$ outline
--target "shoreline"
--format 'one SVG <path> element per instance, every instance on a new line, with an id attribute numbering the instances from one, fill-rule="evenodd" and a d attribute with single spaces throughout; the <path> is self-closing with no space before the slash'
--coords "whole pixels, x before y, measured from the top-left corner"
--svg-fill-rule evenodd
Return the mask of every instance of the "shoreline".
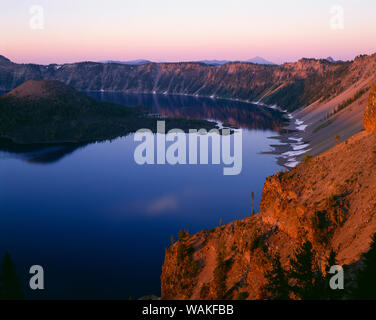
<path id="1" fill-rule="evenodd" d="M 158 92 L 154 91 L 150 92 L 139 92 L 125 91 L 105 90 L 84 90 L 83 92 L 109 93 L 115 93 L 132 94 L 139 95 L 137 94 L 154 95 L 168 95 L 185 96 L 199 98 L 204 98 L 216 100 L 220 100 L 238 102 L 256 105 L 258 106 L 265 107 L 284 113 L 287 113 L 287 110 L 284 110 L 280 108 L 276 105 L 269 105 L 265 104 L 260 101 L 253 101 L 236 98 L 229 98 L 212 95 L 210 96 L 206 95 L 192 94 L 180 93 Z"/>
<path id="2" fill-rule="evenodd" d="M 311 145 L 311 141 L 306 141 L 304 138 L 305 131 L 308 126 L 304 121 L 299 119 L 295 117 L 293 113 L 288 113 L 287 116 L 289 120 L 289 124 L 282 128 L 288 132 L 283 132 L 278 135 L 269 137 L 269 139 L 274 139 L 281 143 L 277 144 L 271 144 L 270 147 L 274 149 L 270 151 L 262 152 L 262 154 L 269 154 L 277 156 L 277 164 L 287 169 L 291 169 L 295 167 L 302 162 L 303 158 L 308 152 L 312 150 Z"/>
<path id="3" fill-rule="evenodd" d="M 312 149 L 305 149 L 311 145 L 307 142 L 303 141 L 303 135 L 308 125 L 304 123 L 304 121 L 294 117 L 294 113 L 300 111 L 298 110 L 290 113 L 276 105 L 267 105 L 260 100 L 258 101 L 253 101 L 236 98 L 230 98 L 220 97 L 213 95 L 209 96 L 205 95 L 194 94 L 159 92 L 154 91 L 152 92 L 128 92 L 109 90 L 86 90 L 86 92 L 109 93 L 139 94 L 152 95 L 167 95 L 184 96 L 226 101 L 239 102 L 254 105 L 265 108 L 276 110 L 287 116 L 286 119 L 290 122 L 282 129 L 288 131 L 287 133 L 282 133 L 276 136 L 269 137 L 269 139 L 274 139 L 279 140 L 282 144 L 273 144 L 269 146 L 275 150 L 265 151 L 261 151 L 260 154 L 268 154 L 277 156 L 277 164 L 288 169 L 293 168 L 301 162 L 304 155 Z M 294 123 L 291 121 L 295 119 Z"/>

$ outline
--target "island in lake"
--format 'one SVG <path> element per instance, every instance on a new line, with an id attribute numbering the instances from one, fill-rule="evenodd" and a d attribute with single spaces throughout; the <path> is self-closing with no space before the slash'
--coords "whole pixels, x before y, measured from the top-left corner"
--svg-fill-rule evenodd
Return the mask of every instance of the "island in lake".
<path id="1" fill-rule="evenodd" d="M 156 117 L 148 115 L 147 108 L 133 108 L 111 103 L 98 101 L 56 80 L 43 80 L 39 81 L 29 80 L 8 93 L 0 96 L 0 137 L 18 144 L 71 143 L 80 143 L 106 140 L 126 135 L 141 128 L 156 130 Z M 189 129 L 199 129 L 203 128 L 208 130 L 216 127 L 216 123 L 203 120 L 191 120 L 179 118 L 165 118 L 166 130 L 177 128 L 187 131 Z"/>

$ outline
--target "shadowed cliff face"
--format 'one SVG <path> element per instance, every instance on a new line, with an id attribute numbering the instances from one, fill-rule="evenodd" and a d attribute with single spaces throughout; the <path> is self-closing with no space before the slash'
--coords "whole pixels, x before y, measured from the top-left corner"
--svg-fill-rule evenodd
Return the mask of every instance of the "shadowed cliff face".
<path id="1" fill-rule="evenodd" d="M 376 131 L 376 83 L 371 86 L 371 88 L 368 103 L 364 116 L 364 126 L 366 130 L 372 132 Z"/>
<path id="2" fill-rule="evenodd" d="M 46 66 L 30 64 L 15 64 L 6 59 L 0 60 L 0 90 L 9 90 L 14 88 L 27 80 L 57 79 L 81 91 L 91 91 L 104 90 L 128 93 L 158 93 L 183 94 L 232 98 L 254 101 L 261 100 L 269 104 L 276 104 L 289 110 L 293 110 L 311 103 L 323 97 L 328 98 L 342 91 L 355 81 L 370 75 L 370 69 L 376 71 L 376 55 L 359 57 L 352 62 L 338 63 L 332 63 L 326 60 L 302 59 L 295 63 L 287 63 L 281 66 L 271 65 L 258 65 L 250 63 L 230 63 L 220 66 L 214 66 L 197 63 L 165 63 L 161 64 L 151 63 L 137 66 L 116 64 L 107 64 L 88 62 L 59 65 L 54 64 Z"/>
<path id="3" fill-rule="evenodd" d="M 241 294 L 249 299 L 263 299 L 264 275 L 271 267 L 272 258 L 278 253 L 285 268 L 289 268 L 289 257 L 304 241 L 311 240 L 317 258 L 316 262 L 322 269 L 331 249 L 338 253 L 338 264 L 349 266 L 345 270 L 345 277 L 351 278 L 354 266 L 359 262 L 362 253 L 368 250 L 371 237 L 376 231 L 376 133 L 363 131 L 319 156 L 308 160 L 290 171 L 276 174 L 266 179 L 259 214 L 212 230 L 205 230 L 194 235 L 186 236 L 167 249 L 161 277 L 162 299 L 217 299 L 220 289 L 224 292 L 222 298 L 235 299 Z M 223 265 L 224 277 L 221 284 L 218 280 L 219 256 Z M 369 118 L 369 126 L 375 127 L 376 119 Z M 188 258 L 182 258 L 181 252 L 189 253 Z M 348 278 L 345 286 L 350 287 L 351 282 Z"/>

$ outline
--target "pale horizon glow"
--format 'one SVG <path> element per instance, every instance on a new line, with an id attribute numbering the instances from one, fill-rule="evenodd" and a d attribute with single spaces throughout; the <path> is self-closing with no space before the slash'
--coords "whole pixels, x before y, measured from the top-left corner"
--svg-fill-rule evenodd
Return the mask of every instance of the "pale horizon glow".
<path id="1" fill-rule="evenodd" d="M 376 2 L 372 0 L 357 1 L 353 0 L 287 0 L 283 1 L 275 0 L 254 1 L 246 0 L 218 1 L 179 0 L 139 0 L 135 1 L 123 0 L 109 0 L 105 1 L 93 0 L 18 0 L 2 4 L 0 24 L 0 54 L 18 63 L 38 63 L 42 64 L 84 61 L 118 60 L 123 61 L 139 59 L 145 59 L 158 62 L 164 61 L 231 60 L 245 60 L 258 56 L 276 63 L 295 61 L 303 57 L 325 58 L 331 55 L 334 59 L 349 60 L 360 54 L 371 54 L 376 52 L 376 20 L 374 16 L 376 12 Z M 29 10 L 32 5 L 40 5 L 44 8 L 45 26 L 43 30 L 32 30 L 29 24 L 31 16 Z M 344 30 L 333 30 L 330 26 L 331 15 L 330 10 L 333 5 L 341 5 L 344 10 Z"/>

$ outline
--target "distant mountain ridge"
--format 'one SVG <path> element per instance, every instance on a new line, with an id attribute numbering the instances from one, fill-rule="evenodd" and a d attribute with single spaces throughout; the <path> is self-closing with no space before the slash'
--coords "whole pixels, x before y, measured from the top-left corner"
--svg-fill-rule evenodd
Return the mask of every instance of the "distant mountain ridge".
<path id="1" fill-rule="evenodd" d="M 257 64 L 272 65 L 276 65 L 276 63 L 274 63 L 264 59 L 264 58 L 257 56 L 251 59 L 245 60 L 236 61 L 238 60 L 205 60 L 197 61 L 208 65 L 222 65 L 233 62 L 252 63 Z"/>
<path id="2" fill-rule="evenodd" d="M 258 64 L 275 65 L 277 64 L 273 62 L 268 61 L 263 58 L 258 56 L 255 57 L 251 59 L 245 61 L 248 62 Z"/>
<path id="3" fill-rule="evenodd" d="M 344 61 L 342 60 L 336 60 L 332 57 L 330 56 L 325 59 L 333 63 L 341 63 Z"/>
<path id="4" fill-rule="evenodd" d="M 7 58 L 1 55 L 0 56 L 0 63 L 11 63 L 11 61 Z"/>
<path id="5" fill-rule="evenodd" d="M 109 63 L 84 62 L 56 65 L 17 64 L 5 59 L 0 59 L 0 90 L 10 90 L 28 80 L 56 79 L 80 91 L 105 91 L 129 93 L 145 93 L 176 94 L 237 99 L 248 101 L 260 101 L 272 105 L 276 104 L 282 108 L 292 111 L 310 104 L 321 99 L 327 99 L 337 95 L 356 82 L 370 78 L 372 74 L 376 74 L 376 55 L 368 56 L 364 55 L 358 57 L 353 61 L 333 63 L 325 59 L 320 60 L 304 58 L 297 62 L 274 65 L 257 64 L 246 62 L 231 62 L 221 65 L 212 65 L 196 62 L 164 63 L 151 63 L 136 65 Z"/>
<path id="6" fill-rule="evenodd" d="M 109 60 L 101 61 L 98 62 L 102 63 L 112 63 L 117 64 L 134 65 L 141 65 L 145 64 L 152 63 L 152 61 L 141 59 L 135 59 L 137 60 L 123 61 Z"/>
<path id="7" fill-rule="evenodd" d="M 275 65 L 275 63 L 266 60 L 261 57 L 257 56 L 253 58 L 248 60 L 243 60 L 239 61 L 235 60 L 206 60 L 192 61 L 202 63 L 209 65 L 223 65 L 227 63 L 234 62 L 247 62 L 251 63 L 260 64 Z M 116 64 L 135 65 L 140 65 L 152 63 L 169 63 L 167 62 L 154 62 L 149 60 L 141 59 L 135 59 L 137 60 L 124 61 L 114 60 L 110 60 L 98 61 L 101 63 L 112 63 Z"/>

